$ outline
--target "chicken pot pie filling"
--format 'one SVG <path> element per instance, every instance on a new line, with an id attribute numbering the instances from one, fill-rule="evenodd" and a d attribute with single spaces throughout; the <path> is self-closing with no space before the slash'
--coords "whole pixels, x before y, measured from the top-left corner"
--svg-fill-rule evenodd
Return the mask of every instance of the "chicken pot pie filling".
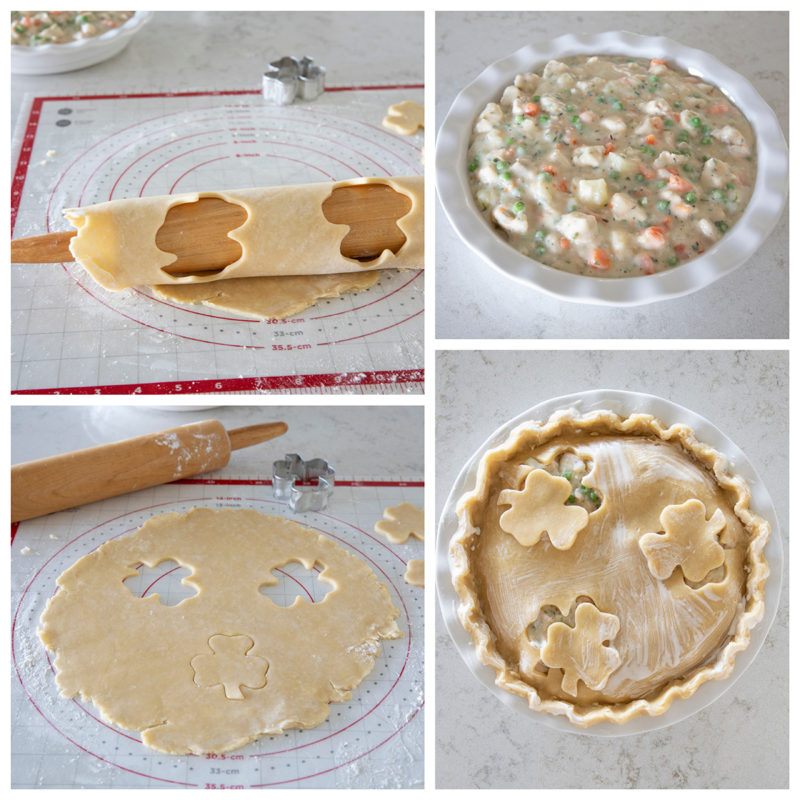
<path id="1" fill-rule="evenodd" d="M 769 533 L 768 523 L 749 510 L 750 490 L 743 479 L 730 473 L 723 457 L 681 424 L 668 427 L 652 416 L 639 414 L 623 418 L 606 411 L 583 415 L 564 410 L 543 423 L 527 423 L 514 430 L 504 444 L 486 453 L 480 462 L 475 487 L 458 502 L 459 527 L 449 547 L 453 582 L 460 599 L 459 619 L 470 634 L 480 660 L 495 669 L 497 685 L 526 699 L 532 709 L 565 716 L 581 728 L 602 721 L 623 722 L 644 714 L 661 715 L 677 697 L 688 697 L 705 681 L 729 676 L 736 654 L 748 646 L 751 628 L 762 618 L 767 567 L 763 552 Z"/>
<path id="2" fill-rule="evenodd" d="M 476 121 L 467 154 L 470 187 L 480 211 L 518 251 L 548 266 L 576 274 L 609 277 L 640 276 L 664 271 L 698 256 L 714 245 L 741 216 L 752 194 L 756 173 L 756 145 L 753 130 L 741 111 L 718 88 L 657 58 L 650 61 L 622 56 L 576 56 L 548 62 L 541 73 L 520 73 L 497 101 L 489 103 Z"/>

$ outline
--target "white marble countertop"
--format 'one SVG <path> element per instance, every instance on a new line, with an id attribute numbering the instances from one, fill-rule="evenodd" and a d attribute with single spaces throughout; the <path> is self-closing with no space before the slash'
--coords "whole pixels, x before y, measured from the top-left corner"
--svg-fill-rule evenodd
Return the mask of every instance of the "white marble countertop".
<path id="1" fill-rule="evenodd" d="M 359 12 L 289 12 L 159 11 L 122 53 L 108 61 L 75 72 L 40 76 L 13 75 L 11 82 L 11 122 L 16 122 L 25 94 L 57 96 L 74 92 L 77 85 L 85 95 L 106 91 L 150 91 L 260 88 L 261 76 L 270 61 L 285 55 L 308 56 L 327 68 L 327 86 L 382 83 L 422 82 L 423 76 L 422 14 L 418 12 L 390 12 L 372 15 Z M 374 58 L 375 43 L 379 43 L 380 58 Z"/>
<path id="2" fill-rule="evenodd" d="M 286 421 L 288 433 L 269 442 L 234 451 L 227 466 L 213 473 L 213 477 L 270 477 L 273 461 L 290 452 L 299 454 L 306 459 L 321 457 L 333 464 L 339 478 L 392 477 L 421 479 L 423 475 L 423 450 L 422 409 L 418 407 L 268 406 L 221 406 L 202 411 L 172 411 L 145 405 L 139 406 L 98 405 L 94 406 L 16 406 L 11 412 L 11 460 L 13 464 L 158 431 L 206 419 L 219 419 L 227 429 L 276 420 Z"/>
<path id="3" fill-rule="evenodd" d="M 704 710 L 675 725 L 654 732 L 618 738 L 601 738 L 557 732 L 537 721 L 535 714 L 514 713 L 475 680 L 449 637 L 437 604 L 436 627 L 436 775 L 438 788 L 788 788 L 788 569 L 783 570 L 783 601 L 761 652 L 732 688 Z M 601 387 L 644 392 L 664 397 L 709 419 L 744 451 L 771 493 L 786 550 L 788 546 L 788 353 L 769 351 L 661 351 L 544 351 L 449 351 L 437 356 L 436 495 L 437 520 L 459 471 L 486 438 L 503 423 L 548 398 Z"/>
<path id="4" fill-rule="evenodd" d="M 731 274 L 700 291 L 686 297 L 633 308 L 608 308 L 582 305 L 551 298 L 494 270 L 460 240 L 437 202 L 436 213 L 436 336 L 445 338 L 786 338 L 789 332 L 788 271 L 788 207 L 768 241 L 751 259 Z M 596 30 L 627 30 L 642 34 L 663 35 L 710 53 L 746 77 L 776 113 L 787 142 L 789 105 L 788 72 L 788 12 L 551 12 L 513 12 L 450 12 L 437 14 L 436 51 L 436 113 L 437 131 L 457 93 L 490 64 L 526 44 L 572 32 Z"/>

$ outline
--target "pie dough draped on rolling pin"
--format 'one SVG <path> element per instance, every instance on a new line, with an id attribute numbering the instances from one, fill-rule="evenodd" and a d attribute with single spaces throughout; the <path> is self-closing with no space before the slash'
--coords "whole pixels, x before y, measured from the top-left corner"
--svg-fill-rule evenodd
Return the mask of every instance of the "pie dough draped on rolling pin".
<path id="1" fill-rule="evenodd" d="M 202 192 L 142 198 L 114 200 L 78 209 L 65 209 L 64 215 L 78 231 L 69 244 L 71 252 L 96 281 L 107 289 L 118 290 L 141 285 L 202 283 L 230 278 L 343 273 L 387 268 L 420 269 L 424 264 L 424 180 L 422 176 L 396 178 L 359 178 L 347 181 L 214 192 Z M 161 269 L 177 260 L 177 255 L 160 250 L 156 245 L 156 235 L 171 207 L 184 203 L 193 203 L 204 197 L 216 197 L 244 208 L 247 213 L 247 221 L 227 234 L 242 246 L 242 256 L 221 271 L 175 276 Z M 322 210 L 323 203 L 336 188 L 370 183 L 387 185 L 411 199 L 411 209 L 395 223 L 407 238 L 396 254 L 386 248 L 379 257 L 367 262 L 344 257 L 339 248 L 350 226 L 329 222 Z"/>

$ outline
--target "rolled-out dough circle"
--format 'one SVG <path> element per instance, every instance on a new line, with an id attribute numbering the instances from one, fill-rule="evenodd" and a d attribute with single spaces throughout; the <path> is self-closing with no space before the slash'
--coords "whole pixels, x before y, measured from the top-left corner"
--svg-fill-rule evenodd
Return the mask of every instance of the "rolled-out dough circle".
<path id="1" fill-rule="evenodd" d="M 56 681 L 63 696 L 91 700 L 106 720 L 120 727 L 140 731 L 145 745 L 172 754 L 232 751 L 263 734 L 316 726 L 329 717 L 329 703 L 349 699 L 350 693 L 373 669 L 382 638 L 401 637 L 387 587 L 379 582 L 367 564 L 326 537 L 290 521 L 251 510 L 196 508 L 184 514 L 172 513 L 153 517 L 139 531 L 109 542 L 79 560 L 57 579 L 59 590 L 49 600 L 40 620 L 39 637 L 55 655 Z M 198 591 L 174 606 L 163 605 L 156 594 L 139 599 L 122 581 L 136 575 L 139 562 L 151 567 L 171 559 L 192 572 L 182 581 Z M 318 577 L 333 588 L 316 604 L 299 597 L 287 608 L 276 604 L 258 590 L 278 581 L 271 571 L 293 561 L 320 570 Z"/>
<path id="2" fill-rule="evenodd" d="M 151 288 L 155 295 L 167 300 L 184 304 L 203 304 L 210 307 L 260 319 L 281 319 L 293 316 L 324 298 L 337 297 L 346 292 L 355 292 L 365 290 L 376 283 L 380 274 L 380 270 L 371 270 L 366 272 L 325 275 L 291 276 L 271 276 L 240 278 L 201 284 L 158 285 Z"/>

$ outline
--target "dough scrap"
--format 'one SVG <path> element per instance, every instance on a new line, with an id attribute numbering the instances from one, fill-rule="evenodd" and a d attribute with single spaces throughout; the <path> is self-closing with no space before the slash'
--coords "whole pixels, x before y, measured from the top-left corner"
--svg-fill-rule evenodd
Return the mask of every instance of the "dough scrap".
<path id="1" fill-rule="evenodd" d="M 257 277 L 232 279 L 208 284 L 182 285 L 159 285 L 150 287 L 155 295 L 164 299 L 184 304 L 199 304 L 259 319 L 281 319 L 290 317 L 315 304 L 319 299 L 337 297 L 346 292 L 354 292 L 366 290 L 376 283 L 380 275 L 379 269 L 365 272 L 327 275 Z"/>
<path id="2" fill-rule="evenodd" d="M 420 128 L 424 128 L 424 106 L 412 101 L 403 101 L 389 107 L 387 115 L 382 122 L 384 126 L 402 135 L 412 135 Z"/>
<path id="3" fill-rule="evenodd" d="M 99 284 L 112 291 L 141 285 L 196 284 L 236 278 L 260 276 L 356 273 L 382 268 L 424 268 L 424 180 L 422 176 L 384 178 L 359 178 L 348 181 L 213 192 L 202 192 L 110 201 L 82 208 L 65 210 L 64 215 L 79 232 L 70 241 L 70 250 L 75 258 Z M 176 261 L 177 256 L 158 249 L 155 238 L 171 207 L 184 203 L 193 203 L 203 197 L 215 197 L 244 208 L 249 213 L 246 221 L 227 235 L 242 246 L 242 256 L 219 272 L 174 276 L 161 269 Z M 411 209 L 395 223 L 407 239 L 396 253 L 386 250 L 376 259 L 364 262 L 343 256 L 340 251 L 341 240 L 351 231 L 349 225 L 329 223 L 322 210 L 322 205 L 336 187 L 382 183 L 411 198 Z"/>
<path id="4" fill-rule="evenodd" d="M 406 583 L 413 586 L 424 587 L 424 560 L 420 559 L 412 559 L 407 563 L 407 567 L 404 575 L 404 579 Z"/>
<path id="5" fill-rule="evenodd" d="M 384 512 L 384 519 L 377 522 L 374 527 L 375 532 L 384 536 L 391 542 L 396 544 L 405 542 L 412 535 L 419 539 L 424 541 L 424 509 L 415 507 L 412 503 L 405 502 L 396 506 L 388 507 Z"/>
<path id="6" fill-rule="evenodd" d="M 197 508 L 185 514 L 171 513 L 153 517 L 137 532 L 109 541 L 64 572 L 41 617 L 39 636 L 46 647 L 55 653 L 56 682 L 63 696 L 90 699 L 112 725 L 140 731 L 145 745 L 170 754 L 221 752 L 236 749 L 263 734 L 316 726 L 329 716 L 329 702 L 344 701 L 373 668 L 383 638 L 402 637 L 388 590 L 364 562 L 327 538 L 290 521 L 251 510 Z M 135 598 L 122 581 L 135 575 L 138 562 L 151 567 L 170 559 L 193 571 L 185 581 L 199 592 L 174 606 L 162 606 L 157 595 Z M 278 582 L 272 570 L 296 560 L 309 570 L 317 563 L 323 566 L 318 578 L 334 587 L 321 601 L 313 603 L 300 596 L 287 608 L 274 603 L 258 589 Z"/>

